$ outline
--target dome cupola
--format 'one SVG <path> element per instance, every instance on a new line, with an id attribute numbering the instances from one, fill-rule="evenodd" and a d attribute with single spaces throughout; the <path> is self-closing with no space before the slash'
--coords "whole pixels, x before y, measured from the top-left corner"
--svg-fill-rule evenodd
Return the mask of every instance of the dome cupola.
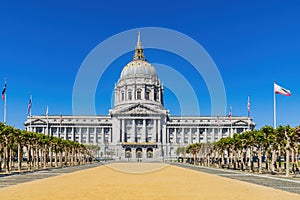
<path id="1" fill-rule="evenodd" d="M 138 34 L 138 39 L 133 58 L 134 59 L 125 66 L 124 67 L 121 73 L 120 79 L 129 78 L 139 77 L 152 78 L 156 80 L 158 79 L 157 73 L 154 67 L 149 63 L 147 61 L 145 58 L 144 54 L 144 50 L 142 46 L 142 44 L 140 40 L 140 31 Z"/>

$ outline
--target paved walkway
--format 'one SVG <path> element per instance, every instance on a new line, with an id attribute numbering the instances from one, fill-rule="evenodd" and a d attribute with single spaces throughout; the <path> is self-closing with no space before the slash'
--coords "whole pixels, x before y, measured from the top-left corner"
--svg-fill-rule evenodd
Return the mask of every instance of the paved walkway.
<path id="1" fill-rule="evenodd" d="M 191 164 L 184 164 L 172 163 L 170 164 L 174 165 L 194 170 L 206 173 L 213 174 L 223 177 L 229 178 L 255 184 L 273 188 L 286 191 L 295 193 L 300 194 L 300 181 L 298 180 L 294 180 L 290 178 L 279 177 L 274 175 L 263 175 L 244 172 L 229 170 L 225 169 L 211 168 L 199 166 L 189 165 Z"/>
<path id="2" fill-rule="evenodd" d="M 8 187 L 0 188 L 1 199 L 12 200 L 10 199 L 23 200 L 37 200 L 78 199 L 82 200 L 115 199 L 189 199 L 193 199 L 197 200 L 202 199 L 237 199 L 250 200 L 258 198 L 261 199 L 284 200 L 300 200 L 300 194 L 291 193 L 276 189 L 257 185 L 222 177 L 224 173 L 218 171 L 219 177 L 211 174 L 162 163 L 113 163 L 71 173 L 65 173 L 58 176 L 51 177 L 19 184 Z M 12 176 L 7 176 L 1 178 L 8 178 Z"/>
<path id="3" fill-rule="evenodd" d="M 92 163 L 94 164 L 89 164 L 76 166 L 60 168 L 55 168 L 43 170 L 29 172 L 25 172 L 8 174 L 1 174 L 0 177 L 0 188 L 6 187 L 18 184 L 46 178 L 60 175 L 74 172 L 86 169 L 97 167 L 104 164 L 100 163 Z"/>

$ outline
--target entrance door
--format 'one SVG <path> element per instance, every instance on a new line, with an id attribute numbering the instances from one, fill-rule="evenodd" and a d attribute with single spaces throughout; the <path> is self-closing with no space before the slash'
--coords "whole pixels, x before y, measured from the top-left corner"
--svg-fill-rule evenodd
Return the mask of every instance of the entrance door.
<path id="1" fill-rule="evenodd" d="M 142 148 L 137 148 L 136 151 L 136 158 L 142 158 Z"/>
<path id="2" fill-rule="evenodd" d="M 147 148 L 147 158 L 153 158 L 153 149 L 151 148 Z"/>
<path id="3" fill-rule="evenodd" d="M 126 148 L 125 151 L 125 158 L 129 158 L 128 159 L 132 157 L 131 150 L 131 148 Z"/>

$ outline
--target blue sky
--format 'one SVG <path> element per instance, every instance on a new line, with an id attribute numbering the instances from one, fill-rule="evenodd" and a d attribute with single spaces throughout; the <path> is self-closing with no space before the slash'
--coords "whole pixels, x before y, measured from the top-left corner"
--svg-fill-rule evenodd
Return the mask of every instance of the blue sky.
<path id="1" fill-rule="evenodd" d="M 300 90 L 299 85 L 300 59 L 300 4 L 296 1 L 253 1 L 249 2 L 239 1 L 165 1 L 50 1 L 15 1 L 0 2 L 0 85 L 4 84 L 4 78 L 7 77 L 7 123 L 23 129 L 30 93 L 33 97 L 33 104 L 32 111 L 33 115 L 45 114 L 46 106 L 49 105 L 49 114 L 72 114 L 72 90 L 77 72 L 85 58 L 99 43 L 116 34 L 130 29 L 142 27 L 162 27 L 172 29 L 188 35 L 202 45 L 218 67 L 224 82 L 227 98 L 227 113 L 231 104 L 235 115 L 247 115 L 247 95 L 251 96 L 251 115 L 259 128 L 264 125 L 273 125 L 273 81 L 292 91 L 292 97 L 277 96 L 277 124 L 288 124 L 295 126 L 300 124 Z M 210 101 L 209 94 L 201 76 L 196 75 L 187 62 L 177 56 L 167 52 L 149 49 L 144 51 L 149 62 L 156 62 L 163 63 L 178 69 L 192 84 L 199 83 L 197 95 L 201 109 L 201 115 L 209 115 L 210 109 Z M 98 86 L 95 105 L 97 110 L 97 114 L 106 114 L 111 107 L 109 95 L 123 68 L 132 58 L 132 54 L 128 53 L 115 60 L 106 71 Z M 173 114 L 181 114 L 174 94 L 166 88 L 165 105 Z M 3 120 L 3 102 L 1 102 L 0 119 Z"/>

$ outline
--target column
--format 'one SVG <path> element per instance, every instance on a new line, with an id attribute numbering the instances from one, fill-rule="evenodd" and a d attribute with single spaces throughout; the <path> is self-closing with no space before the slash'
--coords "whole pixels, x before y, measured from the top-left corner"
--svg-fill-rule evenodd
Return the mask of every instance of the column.
<path id="1" fill-rule="evenodd" d="M 143 131 L 141 136 L 141 140 L 142 142 L 146 142 L 147 135 L 147 131 L 146 128 L 147 130 L 146 125 L 146 119 L 143 119 Z"/>
<path id="2" fill-rule="evenodd" d="M 89 145 L 90 141 L 90 127 L 88 127 L 87 130 L 86 139 L 86 143 L 88 143 Z"/>
<path id="3" fill-rule="evenodd" d="M 188 143 L 191 144 L 193 143 L 192 136 L 192 130 L 193 129 L 189 128 L 189 134 Z"/>
<path id="4" fill-rule="evenodd" d="M 157 120 L 155 119 L 153 120 L 154 124 L 154 135 L 153 136 L 155 137 L 154 141 L 157 142 L 158 142 L 158 137 L 157 124 Z"/>
<path id="5" fill-rule="evenodd" d="M 94 139 L 93 143 L 96 144 L 98 143 L 97 130 L 96 126 L 95 128 L 94 126 Z"/>
<path id="6" fill-rule="evenodd" d="M 197 126 L 196 133 L 196 142 L 201 142 L 200 139 L 200 132 L 198 127 Z"/>
<path id="7" fill-rule="evenodd" d="M 184 145 L 185 131 L 185 129 L 183 128 L 181 128 L 181 142 L 179 142 L 183 145 Z"/>
<path id="8" fill-rule="evenodd" d="M 101 137 L 102 139 L 102 143 L 105 144 L 105 140 L 104 127 L 101 127 L 100 132 Z"/>
<path id="9" fill-rule="evenodd" d="M 67 130 L 66 129 L 68 128 L 64 127 L 63 126 L 64 132 L 63 130 L 64 134 L 64 139 L 67 140 L 68 139 L 67 136 Z"/>
<path id="10" fill-rule="evenodd" d="M 125 126 L 126 120 L 124 119 L 121 120 L 122 126 L 122 142 L 126 142 L 126 131 Z"/>
<path id="11" fill-rule="evenodd" d="M 158 120 L 158 141 L 160 144 L 161 140 L 161 120 Z"/>
<path id="12" fill-rule="evenodd" d="M 72 133 L 71 140 L 74 141 L 75 141 L 75 137 L 74 128 L 73 126 L 72 128 L 71 135 Z"/>
<path id="13" fill-rule="evenodd" d="M 166 141 L 167 139 L 166 144 L 168 144 L 170 143 L 170 133 L 169 128 L 166 128 Z"/>
<path id="14" fill-rule="evenodd" d="M 81 143 L 82 143 L 82 128 L 80 126 L 79 131 L 78 135 L 79 134 L 78 142 Z"/>
<path id="15" fill-rule="evenodd" d="M 154 100 L 154 95 L 155 89 L 153 85 L 151 88 L 150 96 L 150 100 Z"/>
<path id="16" fill-rule="evenodd" d="M 109 128 L 109 143 L 113 143 L 113 139 L 114 139 L 112 131 L 112 128 Z"/>
<path id="17" fill-rule="evenodd" d="M 222 137 L 222 128 L 218 127 L 218 139 L 219 141 Z"/>
<path id="18" fill-rule="evenodd" d="M 172 143 L 177 144 L 179 144 L 177 142 L 178 134 L 177 136 L 178 132 L 178 128 L 174 128 L 174 140 L 173 138 L 174 142 Z"/>
<path id="19" fill-rule="evenodd" d="M 137 142 L 136 131 L 135 119 L 133 119 L 132 122 L 133 135 L 132 138 L 133 136 L 132 142 Z"/>

